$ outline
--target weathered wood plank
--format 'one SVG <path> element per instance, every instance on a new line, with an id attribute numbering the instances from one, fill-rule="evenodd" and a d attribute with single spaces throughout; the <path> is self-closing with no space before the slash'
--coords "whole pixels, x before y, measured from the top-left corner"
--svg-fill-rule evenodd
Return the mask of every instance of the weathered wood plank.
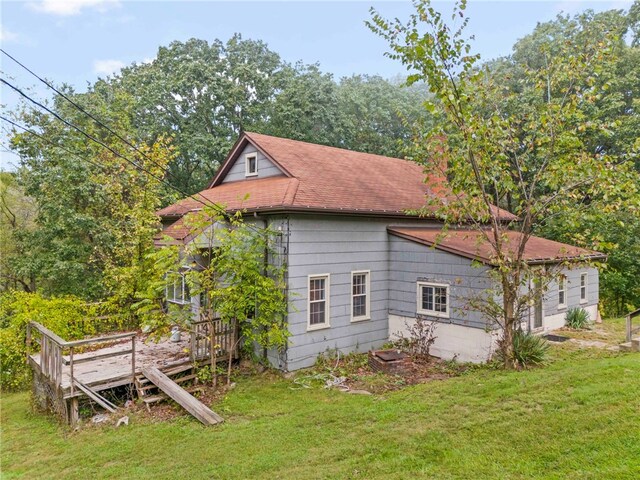
<path id="1" fill-rule="evenodd" d="M 118 356 L 123 355 L 132 354 L 134 349 L 130 349 L 124 350 L 120 350 L 101 354 L 97 354 L 90 356 L 80 358 L 76 358 L 72 361 L 76 364 L 84 363 L 99 360 Z M 64 359 L 64 365 L 70 365 L 71 361 L 71 357 Z"/>
<path id="2" fill-rule="evenodd" d="M 213 425 L 224 422 L 223 418 L 218 415 L 195 398 L 155 367 L 141 369 L 142 373 L 162 391 L 184 408 L 201 422 L 206 425 Z"/>
<path id="3" fill-rule="evenodd" d="M 118 340 L 125 339 L 129 339 L 136 336 L 136 332 L 127 332 L 123 333 L 117 334 L 107 336 L 84 339 L 75 341 L 71 341 L 65 342 L 63 346 L 68 347 L 74 347 L 81 346 L 93 343 L 103 343 Z"/>
<path id="4" fill-rule="evenodd" d="M 76 380 L 75 379 L 74 383 L 78 388 L 90 398 L 107 410 L 113 413 L 117 412 L 117 407 L 112 403 L 87 386 Z"/>

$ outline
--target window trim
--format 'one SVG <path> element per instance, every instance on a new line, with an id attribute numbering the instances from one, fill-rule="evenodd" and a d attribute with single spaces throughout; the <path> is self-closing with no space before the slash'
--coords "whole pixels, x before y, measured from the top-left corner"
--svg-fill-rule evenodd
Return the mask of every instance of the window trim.
<path id="1" fill-rule="evenodd" d="M 583 304 L 588 302 L 588 273 L 586 272 L 582 272 L 580 276 L 580 303 Z M 584 285 L 583 282 L 583 278 L 584 280 Z M 584 291 L 584 295 L 583 297 L 583 293 Z"/>
<path id="2" fill-rule="evenodd" d="M 566 275 L 560 275 L 557 282 L 558 290 L 558 309 L 567 309 L 567 279 Z M 564 293 L 563 294 L 563 303 L 560 302 L 560 292 Z M 562 284 L 562 289 L 561 287 Z"/>
<path id="3" fill-rule="evenodd" d="M 324 274 L 312 274 L 308 275 L 307 288 L 307 332 L 330 328 L 330 276 L 329 272 Z M 312 279 L 320 279 L 325 278 L 325 322 L 323 323 L 312 325 L 311 322 L 311 311 L 310 307 L 311 303 L 310 296 L 310 284 Z"/>
<path id="4" fill-rule="evenodd" d="M 441 318 L 450 318 L 450 284 L 437 283 L 425 281 L 417 281 L 417 288 L 416 309 L 417 314 Z M 431 287 L 444 287 L 446 290 L 446 312 L 439 312 L 427 310 L 422 309 L 422 287 L 426 286 Z"/>
<path id="5" fill-rule="evenodd" d="M 166 302 L 178 305 L 187 305 L 191 304 L 191 298 L 188 294 L 187 288 L 186 277 L 184 272 L 168 272 L 169 274 L 176 275 L 174 278 L 172 288 L 173 286 L 173 297 L 169 299 L 168 291 L 169 293 L 169 281 L 165 285 L 165 298 Z M 181 283 L 181 291 L 182 293 L 181 300 L 176 300 L 175 293 L 176 284 L 179 280 Z"/>
<path id="6" fill-rule="evenodd" d="M 250 177 L 257 176 L 258 174 L 258 156 L 257 152 L 255 152 L 251 153 L 245 154 L 245 177 Z M 251 159 L 254 158 L 255 160 L 255 170 L 254 172 L 250 172 L 249 167 L 249 160 Z"/>
<path id="7" fill-rule="evenodd" d="M 371 274 L 370 270 L 359 270 L 351 272 L 350 292 L 351 306 L 350 315 L 352 323 L 369 320 L 371 319 L 370 298 L 371 294 L 370 281 Z M 354 302 L 353 285 L 354 275 L 366 275 L 365 286 L 366 291 L 365 296 L 366 314 L 362 316 L 354 317 L 353 312 Z"/>

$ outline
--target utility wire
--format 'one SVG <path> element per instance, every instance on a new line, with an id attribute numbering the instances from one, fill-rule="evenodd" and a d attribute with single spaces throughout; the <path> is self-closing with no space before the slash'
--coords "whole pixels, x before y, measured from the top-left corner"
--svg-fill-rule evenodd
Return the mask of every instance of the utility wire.
<path id="1" fill-rule="evenodd" d="M 71 150 L 61 145 L 56 144 L 43 135 L 36 132 L 15 122 L 8 118 L 4 116 L 0 115 L 0 119 L 25 132 L 37 137 L 41 139 L 55 148 L 59 148 L 64 151 L 76 157 L 81 160 L 85 161 L 99 169 L 106 169 L 105 165 L 98 164 L 86 158 L 82 157 L 78 153 Z"/>
<path id="2" fill-rule="evenodd" d="M 68 121 L 55 112 L 36 100 L 35 100 L 18 88 L 0 77 L 0 81 L 15 91 L 29 101 L 52 115 L 57 119 L 69 127 L 75 130 L 90 140 L 98 144 L 112 153 L 159 182 L 174 190 L 187 198 L 191 198 L 205 206 L 211 206 L 215 208 L 224 215 L 228 217 L 228 213 L 223 208 L 207 199 L 201 194 L 190 195 L 140 166 L 114 149 L 72 123 Z M 204 201 L 199 199 L 194 195 L 198 195 L 204 199 Z"/>
<path id="3" fill-rule="evenodd" d="M 36 73 L 0 47 L 1 52 L 68 102 L 81 112 L 86 115 L 103 128 L 127 145 L 143 156 L 151 163 L 157 167 L 161 168 L 165 174 L 170 176 L 170 173 L 133 144 L 112 129 L 91 113 L 85 110 L 82 106 L 75 102 Z M 209 205 L 225 216 L 229 215 L 224 208 L 209 200 L 200 193 L 197 194 L 205 200 L 204 202 L 200 200 L 194 195 L 190 195 L 171 184 L 142 169 L 149 175 L 153 176 L 156 180 L 161 182 L 187 198 L 192 198 L 205 206 Z M 34 103 L 48 111 L 61 121 L 77 130 L 84 135 L 108 149 L 118 156 L 133 164 L 132 162 L 101 142 L 94 139 L 74 125 L 72 125 L 47 108 L 32 99 L 3 80 L 1 80 L 23 96 Z"/>
<path id="4" fill-rule="evenodd" d="M 191 198 L 204 206 L 208 206 L 212 207 L 225 217 L 229 217 L 229 215 L 223 207 L 209 200 L 200 193 L 194 195 L 190 195 L 159 177 L 150 172 L 93 136 L 89 134 L 74 124 L 68 121 L 55 112 L 36 100 L 32 98 L 17 87 L 0 77 L 1 82 L 35 105 L 44 110 L 69 127 L 75 130 L 90 140 L 98 144 L 133 166 L 140 171 L 144 172 L 158 182 L 163 184 L 181 194 L 186 198 Z M 247 223 L 248 227 L 258 233 L 261 233 L 257 228 Z M 202 197 L 204 201 L 196 197 L 196 195 Z M 95 164 L 87 159 L 82 158 L 90 163 Z M 159 166 L 156 162 L 154 165 Z"/>
<path id="5" fill-rule="evenodd" d="M 79 104 L 70 98 L 64 93 L 48 82 L 0 47 L 0 51 L 17 64 L 24 69 L 41 82 L 72 105 L 81 112 L 93 120 L 97 124 L 113 135 L 118 139 L 130 147 L 160 168 L 163 168 L 158 164 L 135 145 L 109 127 L 98 118 L 89 112 Z"/>

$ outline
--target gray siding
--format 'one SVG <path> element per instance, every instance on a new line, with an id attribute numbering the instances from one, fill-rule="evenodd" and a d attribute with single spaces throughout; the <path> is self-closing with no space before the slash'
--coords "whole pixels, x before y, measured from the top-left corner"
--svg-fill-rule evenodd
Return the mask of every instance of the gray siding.
<path id="1" fill-rule="evenodd" d="M 239 155 L 237 159 L 221 182 L 224 183 L 235 181 L 256 179 L 277 176 L 284 176 L 284 173 L 275 165 L 269 160 L 251 144 L 248 144 Z M 247 177 L 245 167 L 245 154 L 257 152 L 258 160 L 258 175 Z"/>
<path id="2" fill-rule="evenodd" d="M 599 301 L 599 271 L 595 268 L 586 266 L 582 267 L 577 266 L 571 269 L 566 268 L 561 271 L 567 277 L 566 288 L 566 308 L 560 308 L 558 302 L 558 283 L 555 279 L 549 284 L 544 296 L 543 307 L 543 312 L 544 316 L 549 316 L 559 314 L 565 312 L 571 308 L 597 305 Z M 580 302 L 580 277 L 582 273 L 587 273 L 587 301 L 583 303 Z"/>
<path id="3" fill-rule="evenodd" d="M 291 216 L 289 226 L 290 230 L 288 264 L 288 274 L 291 304 L 288 321 L 291 334 L 287 356 L 287 369 L 293 370 L 313 365 L 318 354 L 337 349 L 344 353 L 355 351 L 364 351 L 381 346 L 388 338 L 388 319 L 389 303 L 388 294 L 389 236 L 385 230 L 391 221 L 383 219 L 363 219 L 343 217 L 303 216 Z M 321 330 L 307 331 L 308 319 L 307 305 L 308 297 L 308 275 L 330 274 L 330 327 Z M 370 320 L 351 322 L 351 271 L 370 270 Z M 402 223 L 411 224 L 417 223 L 410 220 Z M 429 224 L 423 220 L 419 224 Z"/>
<path id="4" fill-rule="evenodd" d="M 468 309 L 468 298 L 481 298 L 491 286 L 492 282 L 487 274 L 489 267 L 483 266 L 473 266 L 471 260 L 390 235 L 389 314 L 415 318 L 417 314 L 417 281 L 426 281 L 449 285 L 449 318 L 440 318 L 439 321 L 469 327 L 486 328 L 487 323 L 480 313 Z"/>

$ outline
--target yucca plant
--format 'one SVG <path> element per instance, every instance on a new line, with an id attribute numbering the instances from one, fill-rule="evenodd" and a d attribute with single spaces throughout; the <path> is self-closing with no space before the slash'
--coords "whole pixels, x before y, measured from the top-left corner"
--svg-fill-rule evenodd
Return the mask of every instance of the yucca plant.
<path id="1" fill-rule="evenodd" d="M 571 308 L 567 311 L 565 319 L 565 323 L 568 327 L 579 330 L 587 327 L 590 322 L 589 314 L 586 310 L 579 308 Z"/>
<path id="2" fill-rule="evenodd" d="M 517 364 L 522 367 L 541 365 L 545 363 L 549 346 L 548 342 L 543 337 L 519 330 L 514 333 L 513 342 L 513 349 L 514 359 Z M 497 360 L 504 361 L 501 357 Z M 500 357 L 500 351 L 497 356 Z"/>

